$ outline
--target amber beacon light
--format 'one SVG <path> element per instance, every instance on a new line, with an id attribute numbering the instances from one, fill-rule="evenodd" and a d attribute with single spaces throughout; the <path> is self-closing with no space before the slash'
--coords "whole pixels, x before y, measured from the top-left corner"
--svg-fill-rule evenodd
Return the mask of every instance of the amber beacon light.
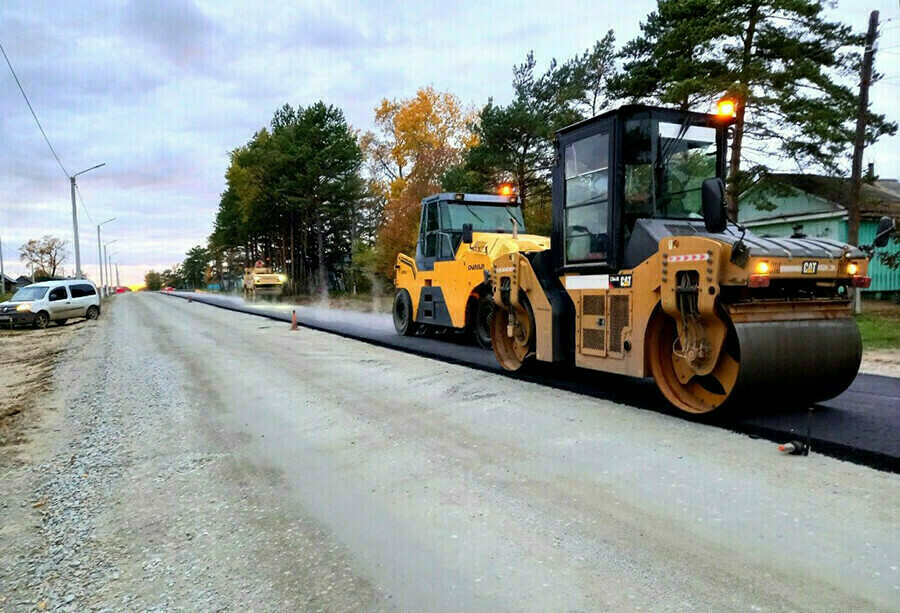
<path id="1" fill-rule="evenodd" d="M 728 98 L 724 98 L 719 100 L 717 104 L 717 114 L 721 117 L 735 117 L 736 113 L 736 108 L 735 101 Z"/>

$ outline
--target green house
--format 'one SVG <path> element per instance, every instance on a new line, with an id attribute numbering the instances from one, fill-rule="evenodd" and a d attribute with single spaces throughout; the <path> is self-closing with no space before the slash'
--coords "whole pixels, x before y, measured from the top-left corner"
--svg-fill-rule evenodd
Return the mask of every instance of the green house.
<path id="1" fill-rule="evenodd" d="M 739 206 L 739 221 L 761 237 L 793 237 L 824 238 L 840 241 L 847 241 L 847 209 L 839 203 L 845 202 L 849 181 L 835 177 L 795 174 L 773 174 L 764 184 L 752 187 L 741 195 Z M 872 244 L 879 218 L 886 216 L 896 218 L 900 227 L 900 182 L 895 179 L 870 179 L 863 183 L 861 194 L 861 222 L 859 238 L 861 244 Z M 881 264 L 877 256 L 870 262 L 869 271 L 872 283 L 867 292 L 900 292 L 900 270 L 893 270 Z M 900 250 L 895 241 L 884 249 L 896 252 Z"/>

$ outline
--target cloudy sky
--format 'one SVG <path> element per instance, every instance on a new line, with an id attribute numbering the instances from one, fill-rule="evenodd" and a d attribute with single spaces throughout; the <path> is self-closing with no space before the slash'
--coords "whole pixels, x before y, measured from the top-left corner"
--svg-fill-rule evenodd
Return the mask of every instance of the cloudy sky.
<path id="1" fill-rule="evenodd" d="M 466 102 L 482 104 L 491 96 L 503 103 L 511 96 L 511 69 L 532 48 L 542 67 L 553 57 L 565 60 L 587 48 L 608 29 L 614 29 L 621 44 L 637 34 L 639 21 L 656 5 L 654 0 L 423 2 L 253 2 L 170 0 L 49 1 L 1 0 L 0 39 L 57 153 L 70 174 L 102 162 L 107 166 L 78 178 L 87 211 L 79 205 L 83 266 L 88 276 L 97 279 L 96 223 L 114 216 L 118 219 L 104 227 L 104 242 L 114 240 L 123 283 L 140 283 L 147 268 L 162 269 L 180 261 L 188 248 L 204 242 L 211 230 L 229 150 L 246 142 L 282 103 L 307 105 L 321 99 L 342 107 L 354 127 L 369 129 L 379 99 L 408 96 L 423 84 L 454 92 Z M 69 183 L 47 148 L 5 64 L 0 61 L 0 232 L 7 275 L 23 273 L 16 249 L 27 239 L 47 234 L 73 239 Z M 898 116 L 892 99 L 900 95 L 900 11 L 897 0 L 842 0 L 835 16 L 861 30 L 865 29 L 870 9 L 879 9 L 885 25 L 877 68 L 888 77 L 873 90 L 874 109 Z M 883 177 L 900 177 L 900 159 L 896 139 L 885 140 L 866 153 Z"/>

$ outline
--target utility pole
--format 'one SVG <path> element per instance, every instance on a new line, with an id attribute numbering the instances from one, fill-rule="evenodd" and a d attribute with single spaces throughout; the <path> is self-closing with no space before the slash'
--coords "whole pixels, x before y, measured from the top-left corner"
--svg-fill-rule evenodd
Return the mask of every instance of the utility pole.
<path id="1" fill-rule="evenodd" d="M 106 282 L 107 286 L 111 285 L 111 277 L 110 272 L 108 251 L 107 249 L 108 245 L 117 242 L 118 238 L 103 245 L 103 250 L 104 256 L 102 264 L 105 264 L 106 270 Z M 109 296 L 109 286 L 106 290 L 106 295 Z"/>
<path id="2" fill-rule="evenodd" d="M 101 252 L 102 247 L 100 229 L 100 225 L 97 225 L 98 256 L 99 273 L 100 293 L 102 298 L 104 294 L 104 276 L 103 271 L 102 250 Z"/>
<path id="3" fill-rule="evenodd" d="M 0 237 L 0 294 L 6 294 L 6 280 L 3 260 L 2 237 Z"/>
<path id="4" fill-rule="evenodd" d="M 75 176 L 70 177 L 70 184 L 73 220 L 74 242 L 76 273 L 75 279 L 82 279 L 79 239 L 78 221 L 76 201 L 76 187 Z"/>
<path id="5" fill-rule="evenodd" d="M 851 181 L 849 201 L 848 230 L 847 242 L 852 245 L 859 245 L 859 232 L 861 219 L 860 200 L 862 176 L 862 165 L 865 146 L 868 108 L 869 104 L 869 89 L 871 84 L 876 40 L 879 21 L 879 10 L 871 11 L 865 45 L 860 84 L 859 101 L 852 167 Z M 853 312 L 858 315 L 861 311 L 861 292 L 860 288 L 855 288 L 853 294 Z"/>
<path id="6" fill-rule="evenodd" d="M 121 286 L 119 277 L 118 264 L 119 263 L 115 263 L 116 279 L 116 286 L 117 288 Z"/>
<path id="7" fill-rule="evenodd" d="M 868 108 L 869 104 L 869 89 L 871 84 L 876 40 L 879 21 L 879 10 L 871 12 L 866 40 L 861 74 L 858 111 L 852 164 L 851 187 L 849 202 L 848 235 L 847 242 L 852 245 L 858 245 L 860 224 L 860 200 L 863 156 L 865 147 Z"/>
<path id="8" fill-rule="evenodd" d="M 101 240 L 101 226 L 114 220 L 117 218 L 111 218 L 97 225 L 98 256 L 98 263 L 100 275 L 100 293 L 102 298 L 105 294 L 103 256 L 101 250 L 102 245 Z"/>
<path id="9" fill-rule="evenodd" d="M 118 254 L 120 252 L 115 252 L 107 257 L 107 275 L 109 280 L 109 284 L 112 285 L 112 265 L 111 258 Z M 115 288 L 110 287 L 110 291 L 113 295 L 115 292 Z"/>
<path id="10" fill-rule="evenodd" d="M 76 199 L 76 177 L 89 171 L 104 166 L 105 162 L 79 172 L 69 177 L 70 181 L 70 186 L 72 207 L 73 223 L 75 260 L 76 270 L 75 279 L 83 279 L 81 264 L 78 223 Z"/>

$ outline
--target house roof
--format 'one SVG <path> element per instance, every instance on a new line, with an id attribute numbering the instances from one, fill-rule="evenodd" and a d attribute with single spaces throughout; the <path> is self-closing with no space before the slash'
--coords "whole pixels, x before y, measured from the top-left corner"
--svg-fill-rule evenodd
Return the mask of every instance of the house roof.
<path id="1" fill-rule="evenodd" d="M 844 178 L 815 175 L 779 173 L 771 175 L 771 180 L 790 186 L 800 191 L 830 203 L 845 210 L 844 204 L 849 199 L 850 181 Z M 870 182 L 864 181 L 861 187 L 860 210 L 862 218 L 878 218 L 882 216 L 900 217 L 900 182 L 895 179 L 880 179 Z"/>

